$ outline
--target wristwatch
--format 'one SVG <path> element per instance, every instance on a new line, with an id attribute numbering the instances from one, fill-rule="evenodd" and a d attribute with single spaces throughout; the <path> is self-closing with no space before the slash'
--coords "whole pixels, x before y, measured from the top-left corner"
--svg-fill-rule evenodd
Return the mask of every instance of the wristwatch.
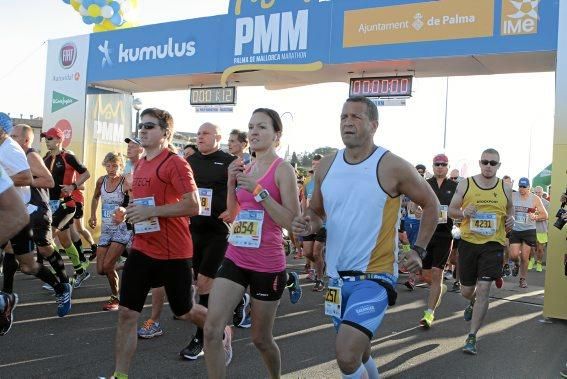
<path id="1" fill-rule="evenodd" d="M 266 189 L 262 189 L 258 194 L 254 196 L 255 201 L 259 203 L 263 201 L 269 197 L 270 196 L 268 191 Z"/>
<path id="2" fill-rule="evenodd" d="M 418 253 L 418 254 L 422 260 L 426 257 L 427 253 L 426 249 L 423 248 L 417 245 L 413 245 L 412 250 L 413 250 Z"/>

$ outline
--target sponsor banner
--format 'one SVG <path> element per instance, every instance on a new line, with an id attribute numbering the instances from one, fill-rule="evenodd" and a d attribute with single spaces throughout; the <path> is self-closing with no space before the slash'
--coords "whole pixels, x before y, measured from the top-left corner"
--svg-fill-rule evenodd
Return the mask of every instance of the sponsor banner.
<path id="1" fill-rule="evenodd" d="M 442 0 L 437 1 L 411 0 L 230 0 L 228 14 L 94 34 L 91 35 L 89 56 L 88 83 L 97 83 L 112 80 L 224 72 L 226 77 L 237 71 L 270 70 L 304 71 L 318 69 L 311 64 L 336 64 L 382 60 L 422 59 L 441 57 L 555 51 L 557 44 L 558 0 Z M 73 46 L 64 46 L 56 62 L 61 71 L 53 80 L 68 81 L 76 80 L 73 69 L 63 68 L 73 65 Z"/>
<path id="2" fill-rule="evenodd" d="M 426 41 L 433 41 L 483 37 L 489 37 L 493 35 L 494 15 L 494 0 L 476 0 L 472 2 L 468 0 L 444 0 L 444 1 L 384 7 L 370 9 L 356 10 L 345 12 L 343 46 L 348 47 L 391 44 Z"/>
<path id="3" fill-rule="evenodd" d="M 84 125 L 87 67 L 89 55 L 89 35 L 80 36 L 49 41 L 48 47 L 44 101 L 43 132 L 54 126 L 62 130 L 65 136 L 63 147 L 73 152 L 81 161 L 83 158 L 84 148 Z M 45 152 L 45 148 L 42 143 L 41 149 Z"/>
<path id="4" fill-rule="evenodd" d="M 363 0 L 350 0 L 348 1 L 333 1 L 333 24 L 330 59 L 333 64 L 382 60 L 424 59 L 428 58 L 495 54 L 555 51 L 557 46 L 558 8 L 558 0 L 443 0 L 437 1 L 385 0 L 381 1 Z"/>

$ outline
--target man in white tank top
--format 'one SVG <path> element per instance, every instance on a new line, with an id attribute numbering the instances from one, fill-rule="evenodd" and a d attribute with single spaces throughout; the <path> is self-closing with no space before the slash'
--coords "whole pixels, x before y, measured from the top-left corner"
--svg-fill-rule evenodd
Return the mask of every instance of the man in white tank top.
<path id="1" fill-rule="evenodd" d="M 292 227 L 294 234 L 303 236 L 317 233 L 325 220 L 327 231 L 327 250 L 325 260 L 330 283 L 325 298 L 325 313 L 331 317 L 337 331 L 336 358 L 343 378 L 379 378 L 378 370 L 374 361 L 370 356 L 370 341 L 381 322 L 388 306 L 395 302 L 395 288 L 398 272 L 398 233 L 401 195 L 406 194 L 423 209 L 420 229 L 413 249 L 406 253 L 400 253 L 399 262 L 412 272 L 421 269 L 421 260 L 426 254 L 425 248 L 437 226 L 439 203 L 430 185 L 421 177 L 410 163 L 382 148 L 375 145 L 373 139 L 378 127 L 378 112 L 374 103 L 363 97 L 351 97 L 345 103 L 341 114 L 340 131 L 346 148 L 333 155 L 324 157 L 314 178 L 315 186 L 309 207 L 301 215 L 295 218 Z"/>

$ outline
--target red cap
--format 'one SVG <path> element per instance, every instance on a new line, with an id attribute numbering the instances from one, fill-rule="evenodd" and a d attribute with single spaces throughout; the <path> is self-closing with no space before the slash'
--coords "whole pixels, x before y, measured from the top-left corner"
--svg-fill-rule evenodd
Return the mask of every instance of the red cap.
<path id="1" fill-rule="evenodd" d="M 51 128 L 46 132 L 42 132 L 40 135 L 41 138 L 49 137 L 51 138 L 55 138 L 63 140 L 64 138 L 64 133 L 61 129 L 57 128 Z"/>
<path id="2" fill-rule="evenodd" d="M 447 163 L 449 162 L 448 157 L 444 154 L 437 154 L 433 159 L 433 163 Z"/>

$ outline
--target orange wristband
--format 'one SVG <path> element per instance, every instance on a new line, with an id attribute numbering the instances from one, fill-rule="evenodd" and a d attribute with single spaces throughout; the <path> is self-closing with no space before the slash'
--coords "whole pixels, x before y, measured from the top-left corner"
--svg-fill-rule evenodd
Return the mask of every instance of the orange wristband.
<path id="1" fill-rule="evenodd" d="M 262 186 L 258 184 L 254 189 L 252 193 L 254 195 L 252 196 L 257 196 L 263 189 L 263 187 Z"/>

